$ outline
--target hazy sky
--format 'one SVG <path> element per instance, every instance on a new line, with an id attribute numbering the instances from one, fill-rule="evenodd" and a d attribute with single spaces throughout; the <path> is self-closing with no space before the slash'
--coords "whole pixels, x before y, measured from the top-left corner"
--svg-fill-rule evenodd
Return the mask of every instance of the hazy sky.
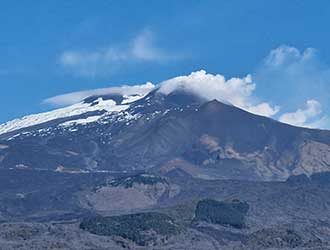
<path id="1" fill-rule="evenodd" d="M 0 122 L 31 113 L 40 112 L 54 107 L 43 102 L 46 98 L 75 91 L 109 87 L 124 84 L 143 84 L 149 81 L 155 84 L 167 79 L 191 73 L 202 69 L 213 75 L 220 74 L 226 78 L 237 77 L 242 79 L 249 74 L 254 87 L 253 96 L 261 102 L 265 102 L 276 111 L 271 117 L 294 124 L 326 128 L 330 127 L 330 25 L 330 1 L 313 1 L 294 0 L 254 1 L 178 1 L 109 1 L 79 1 L 22 0 L 18 1 L 2 1 L 0 15 L 0 107 Z"/>

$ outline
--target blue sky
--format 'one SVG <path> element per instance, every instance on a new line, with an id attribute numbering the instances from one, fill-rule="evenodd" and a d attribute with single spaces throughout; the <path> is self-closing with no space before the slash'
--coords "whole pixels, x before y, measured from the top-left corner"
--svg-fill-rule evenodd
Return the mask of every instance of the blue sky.
<path id="1" fill-rule="evenodd" d="M 250 74 L 255 85 L 254 98 L 280 109 L 273 117 L 285 121 L 300 120 L 299 125 L 313 124 L 317 127 L 330 127 L 328 123 L 330 114 L 330 32 L 328 26 L 330 22 L 330 2 L 323 0 L 317 2 L 300 0 L 252 1 L 123 1 L 73 1 L 26 1 L 2 1 L 0 16 L 0 107 L 0 123 L 24 115 L 49 110 L 52 106 L 43 102 L 46 98 L 75 91 L 113 86 L 121 84 L 138 84 L 150 81 L 154 83 L 203 69 L 212 74 L 221 74 L 227 78 L 236 77 L 242 78 Z"/>

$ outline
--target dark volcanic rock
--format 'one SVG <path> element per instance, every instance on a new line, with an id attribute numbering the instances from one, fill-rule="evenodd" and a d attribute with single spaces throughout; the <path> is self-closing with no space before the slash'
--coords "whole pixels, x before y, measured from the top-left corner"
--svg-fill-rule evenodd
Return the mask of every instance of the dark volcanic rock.
<path id="1" fill-rule="evenodd" d="M 243 228 L 245 225 L 245 216 L 249 209 L 249 205 L 247 203 L 238 201 L 226 202 L 213 200 L 211 199 L 207 199 L 198 202 L 195 213 L 196 217 L 196 220 L 204 221 L 210 223 L 225 225 L 227 225 L 238 228 Z"/>
<path id="2" fill-rule="evenodd" d="M 281 248 L 295 248 L 302 247 L 304 243 L 304 241 L 302 237 L 294 231 L 290 229 L 263 229 L 252 234 L 249 238 L 247 244 L 248 245 L 257 249 Z"/>
<path id="3" fill-rule="evenodd" d="M 138 174 L 136 175 L 128 176 L 117 178 L 111 181 L 110 184 L 111 186 L 115 187 L 122 186 L 126 188 L 130 188 L 134 185 L 133 184 L 153 185 L 154 185 L 158 183 L 167 184 L 168 184 L 165 178 L 149 174 Z"/>
<path id="4" fill-rule="evenodd" d="M 141 246 L 150 245 L 154 245 L 158 242 L 164 243 L 168 238 L 181 232 L 180 229 L 171 218 L 163 214 L 157 213 L 141 213 L 139 214 L 135 214 L 110 217 L 99 217 L 87 219 L 81 222 L 80 227 L 94 234 L 109 236 L 118 236 L 132 241 Z"/>
<path id="5" fill-rule="evenodd" d="M 305 183 L 309 183 L 311 180 L 307 175 L 303 174 L 299 175 L 294 175 L 290 176 L 287 180 L 287 182 L 292 183 L 298 184 L 297 183 L 301 184 Z"/>

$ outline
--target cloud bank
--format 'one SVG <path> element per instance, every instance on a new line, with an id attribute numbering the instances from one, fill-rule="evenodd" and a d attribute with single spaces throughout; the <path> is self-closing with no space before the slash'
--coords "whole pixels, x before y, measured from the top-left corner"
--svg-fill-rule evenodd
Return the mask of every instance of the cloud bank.
<path id="1" fill-rule="evenodd" d="M 85 77 L 92 77 L 106 75 L 114 72 L 123 66 L 130 63 L 145 62 L 163 62 L 175 59 L 180 59 L 180 56 L 167 51 L 165 51 L 157 47 L 155 41 L 155 34 L 149 30 L 145 29 L 130 41 L 126 46 L 118 47 L 111 45 L 104 48 L 99 48 L 92 51 L 74 51 L 76 50 L 64 51 L 59 57 L 59 62 L 62 67 L 69 72 L 75 75 Z"/>
<path id="2" fill-rule="evenodd" d="M 252 94 L 257 86 L 253 83 L 250 74 L 243 78 L 233 78 L 226 80 L 224 76 L 219 74 L 214 75 L 212 74 L 208 74 L 203 70 L 194 72 L 187 76 L 181 76 L 170 79 L 160 83 L 160 91 L 166 94 L 168 94 L 175 90 L 180 89 L 191 92 L 204 98 L 210 100 L 216 99 L 222 102 L 228 103 L 259 115 L 268 116 L 272 116 L 279 111 L 279 106 L 273 106 L 266 102 L 258 103 L 257 98 Z"/>
<path id="3" fill-rule="evenodd" d="M 330 120 L 326 114 L 330 112 L 330 66 L 323 62 L 320 58 L 316 49 L 312 48 L 308 48 L 302 51 L 294 47 L 283 45 L 275 49 L 271 50 L 253 75 L 259 91 L 255 95 L 261 95 L 267 100 L 271 100 L 276 103 L 280 103 L 282 108 L 282 113 L 277 118 L 281 121 L 294 125 L 307 127 L 330 128 Z M 301 107 L 304 102 L 305 106 Z"/>
<path id="4" fill-rule="evenodd" d="M 140 85 L 136 85 L 130 86 L 126 85 L 118 87 L 114 87 L 97 89 L 81 91 L 69 93 L 52 97 L 44 100 L 43 103 L 58 107 L 70 105 L 77 103 L 90 96 L 100 95 L 115 94 L 128 95 L 132 95 L 136 94 L 139 95 L 143 95 L 149 93 L 155 87 L 152 83 L 148 82 Z"/>
<path id="5" fill-rule="evenodd" d="M 243 78 L 233 78 L 226 80 L 225 77 L 219 74 L 214 75 L 206 73 L 206 71 L 202 70 L 200 71 L 194 72 L 189 75 L 176 77 L 162 82 L 157 85 L 155 85 L 149 82 L 141 85 L 116 87 L 91 90 L 82 91 L 70 93 L 49 98 L 43 101 L 48 104 L 56 106 L 65 106 L 79 102 L 89 96 L 95 95 L 116 94 L 128 95 L 137 94 L 145 94 L 157 87 L 159 87 L 159 91 L 165 94 L 169 94 L 173 91 L 180 89 L 187 91 L 200 96 L 208 100 L 216 99 L 223 102 L 231 104 L 256 114 L 267 116 L 272 116 L 279 111 L 279 106 L 272 106 L 266 102 L 258 102 L 256 97 L 253 94 L 256 87 L 252 80 L 250 75 Z"/>
<path id="6" fill-rule="evenodd" d="M 290 124 L 298 126 L 306 126 L 306 125 L 309 120 L 322 113 L 321 105 L 318 101 L 314 100 L 307 100 L 307 101 L 304 108 L 296 110 L 295 112 L 287 113 L 281 115 L 279 119 L 279 121 Z"/>
<path id="7" fill-rule="evenodd" d="M 175 77 L 156 84 L 149 83 L 142 85 L 109 88 L 76 92 L 50 98 L 44 101 L 49 104 L 60 106 L 72 104 L 82 100 L 88 96 L 115 93 L 139 94 L 148 92 L 159 86 L 161 92 L 167 94 L 177 89 L 182 89 L 191 92 L 209 100 L 216 99 L 222 102 L 228 103 L 253 113 L 273 118 L 291 125 L 315 128 L 330 128 L 330 102 L 330 66 L 321 61 L 317 52 L 314 48 L 308 48 L 302 51 L 294 47 L 283 45 L 270 51 L 253 74 L 249 74 L 245 77 L 239 77 L 227 79 L 221 74 L 210 74 L 203 70 L 197 71 L 187 75 Z M 67 52 L 62 54 L 62 65 L 76 72 L 87 75 L 97 74 L 101 71 L 108 71 L 112 68 L 133 60 L 140 61 L 159 62 L 174 59 L 175 55 L 166 53 L 155 46 L 154 35 L 150 31 L 145 30 L 132 40 L 127 48 L 123 50 L 112 47 L 91 52 Z"/>

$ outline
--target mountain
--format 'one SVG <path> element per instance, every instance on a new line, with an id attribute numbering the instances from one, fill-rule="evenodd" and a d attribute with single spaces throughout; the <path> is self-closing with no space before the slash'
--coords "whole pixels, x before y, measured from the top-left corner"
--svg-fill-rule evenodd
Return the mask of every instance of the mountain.
<path id="1" fill-rule="evenodd" d="M 246 250 L 330 249 L 330 198 L 329 194 L 330 176 L 330 131 L 294 127 L 268 118 L 249 113 L 232 105 L 213 100 L 207 100 L 185 90 L 175 90 L 166 94 L 157 88 L 146 94 L 134 95 L 111 94 L 90 96 L 76 104 L 44 113 L 31 115 L 0 125 L 0 250 L 52 249 L 75 250 L 135 249 L 192 250 Z"/>
<path id="2" fill-rule="evenodd" d="M 175 90 L 167 95 L 156 89 L 145 95 L 135 95 L 125 96 L 118 94 L 91 96 L 78 103 L 71 106 L 44 113 L 27 116 L 0 125 L 0 169 L 28 169 L 70 172 L 132 172 L 145 171 L 164 174 L 174 169 L 180 169 L 192 176 L 205 179 L 229 179 L 270 181 L 275 180 L 284 180 L 292 175 L 307 174 L 330 171 L 330 131 L 301 128 L 284 124 L 268 118 L 252 114 L 231 105 L 214 100 L 210 101 L 183 90 Z"/>

